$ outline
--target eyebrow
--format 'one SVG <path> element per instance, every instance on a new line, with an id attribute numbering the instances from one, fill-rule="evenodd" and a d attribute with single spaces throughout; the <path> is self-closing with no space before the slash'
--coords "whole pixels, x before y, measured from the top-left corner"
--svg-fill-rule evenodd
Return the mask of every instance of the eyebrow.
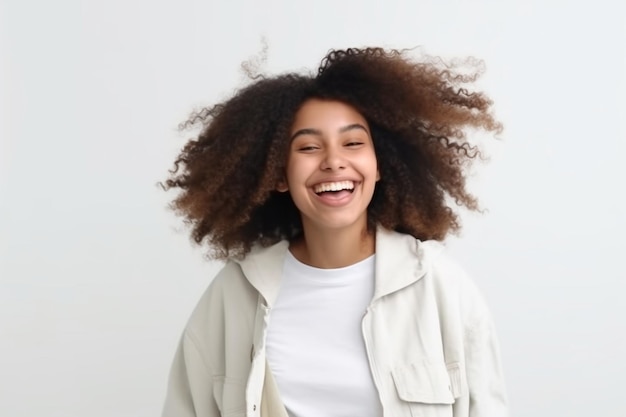
<path id="1" fill-rule="evenodd" d="M 303 135 L 309 135 L 322 136 L 321 130 L 310 128 L 306 128 L 296 131 L 291 137 L 291 142 L 297 137 Z M 363 125 L 358 123 L 354 123 L 345 126 L 339 129 L 339 133 L 344 133 L 353 130 L 358 130 L 356 129 L 362 130 L 369 134 L 368 129 Z"/>

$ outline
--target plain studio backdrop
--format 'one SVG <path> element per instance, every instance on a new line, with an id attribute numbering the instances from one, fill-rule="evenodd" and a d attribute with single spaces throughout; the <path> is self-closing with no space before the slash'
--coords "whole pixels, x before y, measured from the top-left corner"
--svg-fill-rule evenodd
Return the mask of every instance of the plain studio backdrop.
<path id="1" fill-rule="evenodd" d="M 358 1 L 225 1 L 195 0 L 163 1 L 31 1 L 3 0 L 0 4 L 0 252 L 0 416 L 82 417 L 159 415 L 173 353 L 189 313 L 220 265 L 203 259 L 203 251 L 191 245 L 181 221 L 165 207 L 172 196 L 157 188 L 189 134 L 179 134 L 176 127 L 192 110 L 227 97 L 246 82 L 239 63 L 259 55 L 265 38 L 269 46 L 264 71 L 274 74 L 290 70 L 313 70 L 330 48 L 376 45 L 398 48 L 422 47 L 423 52 L 448 58 L 471 55 L 485 60 L 487 70 L 478 85 L 494 98 L 496 111 L 506 128 L 500 139 L 486 141 L 491 163 L 477 167 L 470 184 L 488 211 L 483 215 L 463 213 L 465 227 L 460 236 L 447 240 L 451 251 L 484 291 L 498 327 L 512 412 L 514 416 L 625 417 L 626 275 L 624 264 L 626 151 L 625 15 L 613 1 Z"/>

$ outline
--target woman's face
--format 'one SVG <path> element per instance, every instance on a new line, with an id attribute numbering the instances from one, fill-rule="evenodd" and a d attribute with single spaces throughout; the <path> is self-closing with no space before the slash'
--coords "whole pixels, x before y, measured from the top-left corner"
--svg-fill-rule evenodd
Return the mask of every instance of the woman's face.
<path id="1" fill-rule="evenodd" d="M 289 191 L 294 202 L 301 214 L 305 232 L 311 228 L 324 229 L 365 228 L 367 224 L 367 208 L 373 196 L 375 185 L 379 178 L 376 156 L 368 124 L 364 117 L 352 107 L 342 102 L 329 100 L 309 99 L 302 106 L 296 114 L 291 131 L 291 143 L 287 161 L 285 181 L 278 186 L 279 191 Z"/>

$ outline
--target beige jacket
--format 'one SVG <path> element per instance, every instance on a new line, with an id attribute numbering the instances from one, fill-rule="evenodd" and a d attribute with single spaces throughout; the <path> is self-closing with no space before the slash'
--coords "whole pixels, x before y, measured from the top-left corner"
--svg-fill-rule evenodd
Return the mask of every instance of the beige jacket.
<path id="1" fill-rule="evenodd" d="M 433 241 L 421 242 L 407 235 L 379 228 L 376 238 L 375 295 L 362 320 L 362 331 L 374 382 L 377 388 L 385 417 L 507 417 L 505 391 L 497 342 L 491 317 L 479 292 L 463 271 L 447 258 L 442 245 Z M 275 383 L 267 367 L 265 352 L 265 339 L 270 312 L 278 294 L 287 242 L 281 242 L 273 246 L 252 251 L 243 261 L 229 261 L 201 298 L 186 327 L 172 366 L 163 417 L 215 417 L 219 416 L 286 417 Z"/>

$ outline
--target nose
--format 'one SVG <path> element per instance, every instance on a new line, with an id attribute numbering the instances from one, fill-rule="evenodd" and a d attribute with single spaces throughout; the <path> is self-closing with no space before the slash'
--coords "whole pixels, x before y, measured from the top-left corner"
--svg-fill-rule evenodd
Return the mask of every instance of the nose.
<path id="1" fill-rule="evenodd" d="M 346 168 L 346 161 L 340 150 L 333 147 L 329 147 L 326 151 L 324 157 L 321 162 L 320 169 L 327 171 L 331 171 L 338 170 Z"/>

